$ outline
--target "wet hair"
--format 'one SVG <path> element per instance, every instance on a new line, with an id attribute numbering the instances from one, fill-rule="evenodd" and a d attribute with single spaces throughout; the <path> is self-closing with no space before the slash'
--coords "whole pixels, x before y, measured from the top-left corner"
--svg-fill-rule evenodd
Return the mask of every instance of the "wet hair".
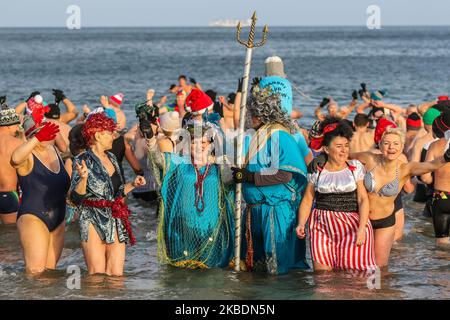
<path id="1" fill-rule="evenodd" d="M 83 126 L 82 133 L 84 139 L 87 146 L 90 146 L 94 144 L 94 139 L 95 133 L 100 132 L 107 131 L 114 132 L 116 128 L 116 125 L 113 119 L 108 117 L 105 112 L 100 113 L 92 114 L 87 120 Z"/>
<path id="2" fill-rule="evenodd" d="M 187 81 L 187 77 L 184 75 L 180 75 L 178 78 L 178 80 L 185 79 L 183 80 Z"/>
<path id="3" fill-rule="evenodd" d="M 169 90 L 172 90 L 177 87 L 176 84 L 171 84 L 169 88 Z"/>
<path id="4" fill-rule="evenodd" d="M 211 89 L 208 90 L 207 91 L 206 89 L 205 94 L 209 96 L 213 102 L 215 101 L 217 96 L 217 92 Z"/>
<path id="5" fill-rule="evenodd" d="M 347 125 L 353 130 L 351 131 L 355 131 L 355 129 L 352 122 L 350 120 L 346 119 L 342 119 L 343 122 L 347 123 Z"/>
<path id="6" fill-rule="evenodd" d="M 297 128 L 288 113 L 281 108 L 281 102 L 280 95 L 271 91 L 270 88 L 263 88 L 255 87 L 252 91 L 247 104 L 250 115 L 259 119 L 263 124 L 272 123 L 277 123 L 284 126 L 292 133 L 297 132 Z"/>
<path id="7" fill-rule="evenodd" d="M 76 124 L 69 132 L 68 138 L 69 140 L 69 148 L 72 155 L 72 156 L 76 156 L 84 150 L 86 149 L 86 144 L 85 142 L 82 134 L 83 124 Z"/>
<path id="8" fill-rule="evenodd" d="M 329 146 L 334 138 L 339 137 L 344 137 L 350 142 L 353 135 L 353 131 L 351 126 L 347 122 L 340 118 L 336 117 L 328 116 L 322 122 L 320 131 L 323 132 L 324 138 L 322 144 L 324 146 Z M 329 131 L 328 129 L 333 129 Z"/>
<path id="9" fill-rule="evenodd" d="M 370 120 L 369 121 L 369 116 L 365 114 L 356 114 L 354 118 L 354 123 L 355 127 L 364 127 L 368 124 Z"/>

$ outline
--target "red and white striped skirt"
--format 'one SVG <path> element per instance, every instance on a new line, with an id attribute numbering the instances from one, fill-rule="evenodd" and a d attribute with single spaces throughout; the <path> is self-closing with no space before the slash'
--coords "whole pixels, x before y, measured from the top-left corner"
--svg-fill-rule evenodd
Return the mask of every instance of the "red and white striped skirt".
<path id="1" fill-rule="evenodd" d="M 314 209 L 310 218 L 309 225 L 311 249 L 311 253 L 313 261 L 336 269 L 349 270 L 366 270 L 375 269 L 376 265 L 374 251 L 374 241 L 373 230 L 369 220 L 366 227 L 366 240 L 364 244 L 360 246 L 356 245 L 357 232 L 359 227 L 359 217 L 358 213 L 352 212 L 339 212 L 324 210 Z"/>

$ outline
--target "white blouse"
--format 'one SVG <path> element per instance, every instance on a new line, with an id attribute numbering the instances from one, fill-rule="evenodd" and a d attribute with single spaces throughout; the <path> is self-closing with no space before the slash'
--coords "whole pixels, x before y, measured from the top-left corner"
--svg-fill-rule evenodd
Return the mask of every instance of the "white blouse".
<path id="1" fill-rule="evenodd" d="M 360 181 L 364 179 L 365 169 L 362 163 L 357 160 L 349 160 L 348 164 L 356 168 L 352 171 L 347 167 L 342 170 L 333 172 L 328 171 L 327 169 L 323 169 L 321 173 L 317 172 L 313 174 L 308 174 L 307 176 L 308 182 L 314 185 L 315 190 L 321 193 L 343 193 L 355 191 L 357 187 L 355 181 Z M 319 176 L 319 181 L 316 180 Z"/>

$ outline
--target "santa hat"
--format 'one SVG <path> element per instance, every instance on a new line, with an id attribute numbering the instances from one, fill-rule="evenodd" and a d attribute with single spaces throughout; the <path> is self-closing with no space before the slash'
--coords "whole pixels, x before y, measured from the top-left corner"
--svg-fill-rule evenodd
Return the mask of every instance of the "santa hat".
<path id="1" fill-rule="evenodd" d="M 110 102 L 117 104 L 119 107 L 122 104 L 124 96 L 124 94 L 120 93 L 118 93 L 114 95 L 109 97 Z"/>
<path id="2" fill-rule="evenodd" d="M 384 133 L 388 127 L 397 128 L 397 125 L 393 122 L 385 118 L 381 118 L 378 122 L 376 128 L 375 127 L 374 142 L 377 144 L 379 144 Z"/>
<path id="3" fill-rule="evenodd" d="M 44 118 L 44 114 L 49 112 L 50 108 L 46 102 L 44 102 L 42 96 L 38 95 L 36 95 L 28 100 L 27 103 L 26 113 L 32 115 L 34 120 L 38 126 L 39 125 L 40 125 Z"/>
<path id="4" fill-rule="evenodd" d="M 214 105 L 213 101 L 211 99 L 207 94 L 202 91 L 198 89 L 193 89 L 187 97 L 185 102 L 186 108 L 187 111 L 192 113 L 194 115 L 199 115 L 204 113 L 207 109 L 211 109 Z"/>

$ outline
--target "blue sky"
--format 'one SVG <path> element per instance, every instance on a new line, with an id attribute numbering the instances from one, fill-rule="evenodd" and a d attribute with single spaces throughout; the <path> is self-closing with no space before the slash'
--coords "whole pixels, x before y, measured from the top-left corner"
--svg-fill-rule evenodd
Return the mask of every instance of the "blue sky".
<path id="1" fill-rule="evenodd" d="M 268 24 L 272 26 L 325 25 L 365 25 L 367 17 L 366 10 L 369 5 L 378 5 L 381 9 L 381 25 L 450 25 L 450 1 L 444 0 L 316 0 L 185 0 L 55 0 L 2 0 L 0 4 L 0 27 L 65 27 L 68 16 L 66 10 L 69 5 L 78 5 L 81 9 L 81 27 L 104 26 L 207 26 L 210 21 L 220 19 L 246 19 L 256 9 L 260 18 L 258 24 Z"/>

